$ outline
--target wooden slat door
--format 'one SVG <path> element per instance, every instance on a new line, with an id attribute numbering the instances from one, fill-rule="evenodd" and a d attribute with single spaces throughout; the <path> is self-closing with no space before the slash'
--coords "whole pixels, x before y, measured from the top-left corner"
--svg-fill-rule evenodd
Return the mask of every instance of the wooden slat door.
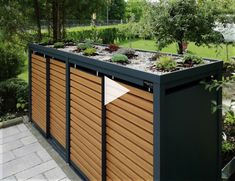
<path id="1" fill-rule="evenodd" d="M 70 115 L 71 130 L 70 135 L 71 140 L 70 141 L 71 147 L 70 154 L 72 162 L 75 163 L 88 178 L 93 181 L 100 181 L 102 172 L 101 167 L 101 119 L 102 121 L 101 110 L 102 105 L 101 102 L 101 78 L 82 71 L 74 68 L 70 68 L 70 75 L 71 81 L 70 96 L 71 100 Z"/>
<path id="2" fill-rule="evenodd" d="M 51 136 L 55 139 L 65 148 L 66 146 L 66 83 L 65 79 L 66 79 L 65 73 L 66 75 L 66 67 L 65 63 L 52 59 L 50 59 L 50 132 Z"/>
<path id="3" fill-rule="evenodd" d="M 115 100 L 107 105 L 106 108 L 107 136 L 107 179 L 110 180 L 153 180 L 153 95 L 145 91 L 132 87 L 128 85 L 122 84 L 125 87 L 131 91 Z"/>
<path id="4" fill-rule="evenodd" d="M 32 118 L 35 124 L 39 127 L 45 132 L 46 132 L 46 59 L 40 56 L 33 54 L 32 55 L 32 78 L 31 76 L 32 90 L 31 94 L 32 96 Z"/>

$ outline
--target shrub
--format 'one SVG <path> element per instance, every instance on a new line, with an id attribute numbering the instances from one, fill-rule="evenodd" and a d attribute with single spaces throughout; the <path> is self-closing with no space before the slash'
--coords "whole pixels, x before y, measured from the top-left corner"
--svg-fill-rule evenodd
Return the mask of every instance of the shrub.
<path id="1" fill-rule="evenodd" d="M 84 55 L 88 56 L 92 56 L 96 55 L 96 49 L 94 48 L 88 48 L 84 50 L 83 53 Z"/>
<path id="2" fill-rule="evenodd" d="M 156 67 L 162 70 L 167 71 L 171 71 L 175 69 L 176 69 L 177 66 L 177 62 L 176 61 L 171 58 L 173 57 L 167 56 L 163 56 L 158 59 L 160 60 L 155 62 L 157 63 L 155 63 Z"/>
<path id="3" fill-rule="evenodd" d="M 0 44 L 0 81 L 2 81 L 10 78 L 15 77 L 19 74 L 24 70 L 24 61 L 26 58 L 23 52 L 23 51 L 20 50 L 20 48 L 15 47 L 12 45 L 6 45 Z"/>
<path id="4" fill-rule="evenodd" d="M 64 48 L 65 46 L 63 42 L 58 42 L 54 43 L 54 48 Z"/>
<path id="5" fill-rule="evenodd" d="M 24 80 L 16 78 L 12 78 L 5 81 L 0 82 L 0 103 L 0 110 L 1 110 L 0 114 L 3 114 L 8 112 L 21 111 L 26 111 L 28 107 L 28 85 Z"/>
<path id="6" fill-rule="evenodd" d="M 222 144 L 222 152 L 225 153 L 232 151 L 234 151 L 235 147 L 235 145 L 232 143 L 228 141 L 223 141 Z"/>
<path id="7" fill-rule="evenodd" d="M 184 53 L 183 61 L 184 63 L 189 64 L 202 64 L 203 62 L 203 61 L 202 57 L 192 54 L 186 53 L 185 55 Z"/>
<path id="8" fill-rule="evenodd" d="M 115 54 L 114 56 L 113 54 L 111 61 L 113 62 L 124 63 L 128 63 L 128 57 L 126 55 L 120 54 Z"/>

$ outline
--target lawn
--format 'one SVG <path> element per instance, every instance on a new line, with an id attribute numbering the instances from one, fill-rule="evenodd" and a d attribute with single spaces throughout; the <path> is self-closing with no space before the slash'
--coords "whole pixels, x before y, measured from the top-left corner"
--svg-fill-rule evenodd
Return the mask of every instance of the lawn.
<path id="1" fill-rule="evenodd" d="M 225 45 L 220 45 L 222 46 L 218 48 L 212 47 L 209 48 L 205 46 L 197 46 L 193 43 L 191 43 L 188 45 L 188 49 L 196 54 L 206 58 L 218 59 L 226 61 L 226 50 Z M 137 49 L 150 50 L 157 50 L 157 48 L 154 40 L 136 40 L 132 41 L 132 47 Z M 176 44 L 171 44 L 162 50 L 162 52 L 177 53 L 177 48 Z M 27 60 L 26 62 L 25 71 L 21 74 L 18 77 L 28 81 L 28 77 Z M 234 56 L 235 56 L 235 46 L 229 45 L 228 47 L 229 53 L 229 57 Z M 120 46 L 125 47 L 129 47 L 129 42 L 126 41 L 124 42 L 119 43 Z"/>
<path id="2" fill-rule="evenodd" d="M 188 49 L 196 54 L 201 56 L 205 58 L 209 58 L 222 60 L 226 61 L 226 47 L 224 44 L 217 48 L 213 47 L 208 48 L 207 46 L 197 46 L 193 43 L 189 43 L 188 48 Z M 136 40 L 132 41 L 132 47 L 137 49 L 150 50 L 157 50 L 156 44 L 154 40 Z M 172 44 L 161 50 L 162 52 L 177 53 L 177 48 L 176 44 Z M 235 46 L 229 45 L 228 47 L 229 57 L 234 56 L 235 56 Z M 119 43 L 119 45 L 125 47 L 129 47 L 129 42 L 121 42 L 123 43 Z"/>

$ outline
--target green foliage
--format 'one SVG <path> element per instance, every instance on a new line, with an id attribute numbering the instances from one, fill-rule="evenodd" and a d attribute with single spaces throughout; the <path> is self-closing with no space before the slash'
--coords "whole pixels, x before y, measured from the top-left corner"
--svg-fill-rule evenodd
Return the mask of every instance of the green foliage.
<path id="1" fill-rule="evenodd" d="M 72 40 L 75 41 L 80 42 L 85 40 L 88 39 L 94 40 L 96 42 L 98 40 L 102 40 L 102 42 L 103 44 L 114 43 L 115 40 L 118 39 L 118 35 L 119 27 L 115 28 L 111 27 L 113 28 L 102 28 L 98 29 L 97 27 L 95 34 L 94 31 L 91 29 L 89 29 L 78 31 L 67 32 L 67 38 Z"/>
<path id="2" fill-rule="evenodd" d="M 0 81 L 6 80 L 6 79 L 10 78 L 15 77 L 23 71 L 24 65 L 25 56 L 20 48 L 13 45 L 4 44 L 0 44 Z"/>
<path id="3" fill-rule="evenodd" d="M 0 106 L 0 111 L 1 109 L 0 115 L 8 112 L 21 111 L 26 111 L 28 107 L 28 85 L 24 80 L 16 78 L 12 78 L 5 81 L 0 82 Z"/>
<path id="4" fill-rule="evenodd" d="M 224 123 L 228 125 L 235 125 L 235 113 L 231 110 L 230 110 L 226 112 L 225 115 Z"/>
<path id="5" fill-rule="evenodd" d="M 124 18 L 125 12 L 126 3 L 125 0 L 110 0 L 111 4 L 110 2 L 109 9 L 109 19 L 114 20 L 120 20 Z"/>
<path id="6" fill-rule="evenodd" d="M 126 55 L 128 58 L 133 58 L 135 55 L 135 50 L 130 48 L 122 48 L 118 50 L 117 53 L 120 54 Z"/>
<path id="7" fill-rule="evenodd" d="M 126 6 L 125 17 L 128 19 L 130 19 L 133 14 L 134 14 L 135 17 L 138 22 L 141 18 L 144 12 L 145 8 L 147 5 L 147 4 L 146 0 L 128 0 Z"/>
<path id="8" fill-rule="evenodd" d="M 227 153 L 233 151 L 234 151 L 235 147 L 235 145 L 232 143 L 228 141 L 223 141 L 222 144 L 222 151 L 223 153 Z"/>
<path id="9" fill-rule="evenodd" d="M 63 42 L 58 42 L 54 43 L 54 48 L 64 48 L 65 46 Z"/>
<path id="10" fill-rule="evenodd" d="M 205 1 L 202 2 L 202 5 L 200 5 L 194 0 L 177 0 L 173 1 L 165 1 L 161 3 L 157 3 L 157 6 L 153 7 L 152 15 L 153 25 L 153 29 L 157 42 L 158 48 L 161 49 L 170 44 L 174 42 L 178 43 L 179 49 L 179 53 L 183 52 L 182 48 L 183 42 L 192 41 L 196 43 L 197 45 L 213 43 L 220 43 L 222 40 L 222 36 L 219 36 L 219 33 L 214 31 L 216 17 L 213 13 L 209 4 Z"/>
<path id="11" fill-rule="evenodd" d="M 172 57 L 168 56 L 161 56 L 158 61 L 157 60 L 155 64 L 156 66 L 156 67 L 162 70 L 167 71 L 171 71 L 175 69 L 176 69 L 177 65 L 177 62 L 175 60 L 174 61 Z"/>
<path id="12" fill-rule="evenodd" d="M 89 56 L 94 56 L 96 53 L 96 48 L 88 48 L 84 50 L 83 53 L 84 55 Z"/>
<path id="13" fill-rule="evenodd" d="M 120 54 L 114 54 L 112 57 L 111 61 L 113 62 L 124 63 L 128 63 L 128 57 L 126 55 Z"/>
<path id="14" fill-rule="evenodd" d="M 78 49 L 82 51 L 89 48 L 93 48 L 93 45 L 91 43 L 87 42 L 83 43 L 79 43 L 77 46 Z"/>
<path id="15" fill-rule="evenodd" d="M 194 54 L 187 53 L 185 54 L 184 54 L 183 58 L 183 62 L 186 63 L 201 64 L 203 63 L 203 61 L 202 57 L 199 56 Z"/>

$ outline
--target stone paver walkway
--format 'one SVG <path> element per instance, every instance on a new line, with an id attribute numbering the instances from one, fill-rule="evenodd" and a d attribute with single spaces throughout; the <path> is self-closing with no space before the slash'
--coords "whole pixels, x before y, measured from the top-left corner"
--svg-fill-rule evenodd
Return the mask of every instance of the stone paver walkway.
<path id="1" fill-rule="evenodd" d="M 71 180 L 82 181 L 51 146 L 30 123 L 25 125 L 24 123 L 18 125 L 9 127 L 9 128 L 0 129 L 0 180 L 6 181 L 25 180 L 31 180 L 35 181 L 40 180 L 53 180 L 60 181 Z"/>

